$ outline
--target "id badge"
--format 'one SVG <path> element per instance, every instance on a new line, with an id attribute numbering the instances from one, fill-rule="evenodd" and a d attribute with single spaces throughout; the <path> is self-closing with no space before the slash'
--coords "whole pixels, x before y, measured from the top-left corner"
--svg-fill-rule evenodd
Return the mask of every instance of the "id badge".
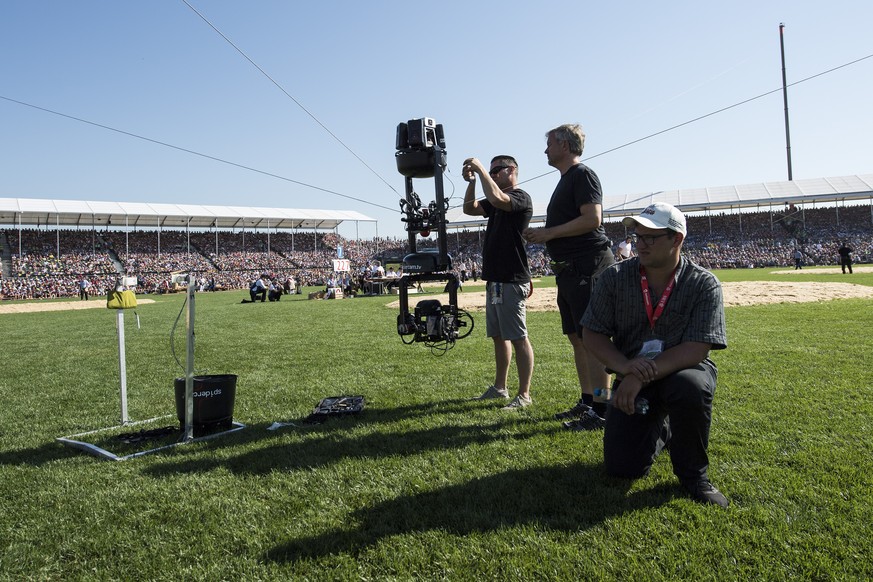
<path id="1" fill-rule="evenodd" d="M 645 341 L 640 351 L 639 356 L 649 359 L 654 359 L 663 352 L 664 346 L 663 340 L 657 339 L 652 339 Z"/>
<path id="2" fill-rule="evenodd" d="M 502 283 L 496 282 L 491 284 L 491 301 L 492 305 L 503 305 L 502 287 Z"/>

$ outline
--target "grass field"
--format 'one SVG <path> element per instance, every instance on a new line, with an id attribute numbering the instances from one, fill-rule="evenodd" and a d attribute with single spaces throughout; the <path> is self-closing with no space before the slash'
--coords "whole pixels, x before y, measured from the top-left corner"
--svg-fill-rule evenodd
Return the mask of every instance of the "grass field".
<path id="1" fill-rule="evenodd" d="M 441 358 L 420 345 L 404 346 L 395 332 L 396 312 L 384 307 L 393 297 L 241 305 L 244 292 L 197 294 L 196 364 L 199 373 L 239 375 L 234 417 L 248 427 L 236 434 L 120 462 L 103 461 L 55 442 L 55 438 L 119 422 L 117 345 L 114 312 L 103 309 L 64 312 L 0 315 L 2 362 L 0 369 L 0 579 L 245 580 L 492 579 L 631 580 L 863 580 L 873 578 L 873 505 L 873 376 L 868 355 L 873 352 L 873 300 L 854 300 L 728 308 L 729 349 L 713 354 L 720 371 L 710 448 L 710 478 L 733 502 L 728 510 L 694 504 L 679 488 L 666 455 L 658 459 L 649 477 L 633 482 L 608 478 L 602 471 L 602 433 L 567 433 L 550 417 L 579 397 L 570 349 L 554 312 L 529 313 L 528 321 L 536 358 L 531 409 L 503 413 L 492 403 L 468 400 L 488 386 L 493 374 L 492 348 L 478 313 L 474 333 Z M 129 409 L 133 420 L 174 413 L 173 378 L 182 374 L 170 351 L 170 331 L 185 297 L 176 294 L 139 307 L 142 329 L 126 318 Z M 360 415 L 311 426 L 299 424 L 321 398 L 338 394 L 364 394 L 368 408 Z M 873 274 L 826 275 L 807 269 L 793 281 L 873 283 Z M 786 280 L 765 270 L 718 271 L 721 280 Z M 184 355 L 183 327 L 176 332 L 176 352 Z M 266 430 L 275 420 L 297 423 L 276 431 Z"/>

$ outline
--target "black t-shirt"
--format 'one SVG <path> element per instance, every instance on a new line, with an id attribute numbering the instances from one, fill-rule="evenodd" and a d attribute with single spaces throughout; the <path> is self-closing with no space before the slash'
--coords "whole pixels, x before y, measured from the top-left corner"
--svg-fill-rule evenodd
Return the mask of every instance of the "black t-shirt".
<path id="1" fill-rule="evenodd" d="M 580 162 L 570 168 L 561 178 L 552 195 L 547 211 L 545 227 L 550 227 L 564 224 L 580 216 L 579 207 L 588 204 L 602 204 L 602 194 L 600 182 L 595 172 Z M 610 243 L 602 224 L 594 231 L 580 235 L 553 239 L 545 244 L 552 259 L 561 261 L 585 257 L 609 247 Z"/>
<path id="2" fill-rule="evenodd" d="M 488 219 L 482 254 L 483 258 L 482 279 L 493 282 L 524 284 L 530 281 L 530 273 L 525 244 L 521 234 L 524 229 L 528 227 L 533 211 L 532 198 L 520 188 L 505 192 L 511 199 L 512 210 L 504 211 L 494 207 L 487 199 L 479 202 Z"/>

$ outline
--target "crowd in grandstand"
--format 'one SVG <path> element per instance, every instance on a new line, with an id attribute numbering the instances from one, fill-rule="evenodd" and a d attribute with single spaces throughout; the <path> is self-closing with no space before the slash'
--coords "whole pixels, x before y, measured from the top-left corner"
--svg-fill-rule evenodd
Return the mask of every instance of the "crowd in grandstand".
<path id="1" fill-rule="evenodd" d="M 302 286 L 326 286 L 328 280 L 337 281 L 353 293 L 363 288 L 373 261 L 404 257 L 409 246 L 406 239 L 347 240 L 334 233 L 248 232 L 121 231 L 24 229 L 11 228 L 0 232 L 3 271 L 0 280 L 0 299 L 24 299 L 78 296 L 77 281 L 84 276 L 90 283 L 90 295 L 101 296 L 122 274 L 138 277 L 138 293 L 164 293 L 173 291 L 173 273 L 194 273 L 206 290 L 245 289 L 264 272 L 278 282 L 292 278 Z M 853 249 L 855 263 L 873 263 L 873 219 L 870 206 L 859 206 L 805 210 L 787 206 L 781 211 L 688 216 L 689 235 L 683 250 L 692 260 L 708 269 L 794 266 L 793 251 L 800 249 L 805 265 L 839 265 L 838 249 L 845 240 Z M 462 281 L 477 279 L 481 271 L 481 231 L 450 232 L 447 243 L 453 264 Z M 530 267 L 535 276 L 550 275 L 549 260 L 542 245 L 528 245 Z M 605 224 L 607 234 L 616 246 L 628 235 L 620 221 Z M 348 278 L 334 274 L 332 261 L 340 256 L 352 264 Z M 418 250 L 436 246 L 432 238 L 421 240 Z"/>

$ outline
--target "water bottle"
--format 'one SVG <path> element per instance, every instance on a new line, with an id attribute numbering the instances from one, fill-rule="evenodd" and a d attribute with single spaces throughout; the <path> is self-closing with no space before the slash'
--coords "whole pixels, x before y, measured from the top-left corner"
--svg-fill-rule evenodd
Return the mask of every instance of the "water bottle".
<path id="1" fill-rule="evenodd" d="M 646 398 L 638 396 L 635 401 L 635 414 L 645 415 L 650 411 L 650 403 Z M 596 397 L 608 394 L 607 389 L 603 388 L 598 388 L 593 391 L 593 392 Z M 615 405 L 613 403 L 615 392 L 614 390 L 612 395 L 607 402 L 611 405 Z"/>

